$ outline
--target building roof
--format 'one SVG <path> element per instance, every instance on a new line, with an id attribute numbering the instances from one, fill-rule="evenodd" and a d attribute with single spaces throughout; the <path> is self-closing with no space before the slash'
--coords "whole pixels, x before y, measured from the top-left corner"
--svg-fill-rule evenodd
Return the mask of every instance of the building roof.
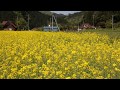
<path id="1" fill-rule="evenodd" d="M 11 21 L 3 21 L 2 24 L 3 26 L 7 26 L 11 25 L 15 28 L 17 28 L 17 26 Z"/>
<path id="2" fill-rule="evenodd" d="M 5 24 L 9 21 L 4 21 L 3 20 L 2 25 L 7 25 Z"/>
<path id="3" fill-rule="evenodd" d="M 80 28 L 93 28 L 93 26 L 88 23 L 85 23 L 81 25 Z"/>

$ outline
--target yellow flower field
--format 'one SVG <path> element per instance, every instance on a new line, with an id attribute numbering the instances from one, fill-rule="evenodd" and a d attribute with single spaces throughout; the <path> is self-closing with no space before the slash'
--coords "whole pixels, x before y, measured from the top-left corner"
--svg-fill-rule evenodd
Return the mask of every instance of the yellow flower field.
<path id="1" fill-rule="evenodd" d="M 116 78 L 120 78 L 120 39 L 116 39 L 112 42 L 110 42 L 110 39 L 108 35 L 104 34 L 100 34 L 93 32 L 84 32 L 80 33 L 66 32 L 49 32 L 29 31 L 1 31 L 0 34 L 0 78 L 3 79 L 103 79 Z"/>

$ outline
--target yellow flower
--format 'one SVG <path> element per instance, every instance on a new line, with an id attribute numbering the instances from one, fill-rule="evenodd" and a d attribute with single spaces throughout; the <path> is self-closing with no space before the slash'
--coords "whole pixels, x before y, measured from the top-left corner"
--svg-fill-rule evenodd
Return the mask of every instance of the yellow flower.
<path id="1" fill-rule="evenodd" d="M 120 62 L 120 59 L 117 59 L 118 62 Z"/>
<path id="2" fill-rule="evenodd" d="M 74 74 L 73 73 L 72 78 L 76 78 L 76 74 Z"/>
<path id="3" fill-rule="evenodd" d="M 96 79 L 104 79 L 104 77 L 102 76 L 97 76 Z"/>
<path id="4" fill-rule="evenodd" d="M 71 55 L 67 55 L 67 58 L 70 59 L 72 58 Z"/>
<path id="5" fill-rule="evenodd" d="M 110 78 L 112 76 L 109 74 L 108 73 L 107 78 Z"/>
<path id="6" fill-rule="evenodd" d="M 64 75 L 62 74 L 60 74 L 60 78 L 63 79 L 64 77 Z"/>
<path id="7" fill-rule="evenodd" d="M 23 73 L 20 71 L 18 71 L 18 74 L 21 75 Z"/>
<path id="8" fill-rule="evenodd" d="M 57 59 L 58 59 L 58 55 L 56 54 L 52 55 Z"/>
<path id="9" fill-rule="evenodd" d="M 46 52 L 46 55 L 49 55 L 49 52 Z"/>
<path id="10" fill-rule="evenodd" d="M 56 75 L 58 75 L 62 74 L 62 71 L 58 71 L 57 70 Z"/>
<path id="11" fill-rule="evenodd" d="M 66 71 L 70 69 L 68 68 L 67 66 L 65 69 Z"/>
<path id="12" fill-rule="evenodd" d="M 49 72 L 47 71 L 42 71 L 42 73 L 46 76 L 47 76 Z"/>
<path id="13" fill-rule="evenodd" d="M 3 79 L 4 77 L 4 75 L 0 75 L 0 79 Z"/>
<path id="14" fill-rule="evenodd" d="M 14 60 L 17 60 L 18 59 L 17 55 L 15 58 L 14 56 Z"/>
<path id="15" fill-rule="evenodd" d="M 9 74 L 7 78 L 9 79 L 12 79 L 13 77 L 13 75 L 11 74 L 10 75 Z"/>
<path id="16" fill-rule="evenodd" d="M 116 68 L 115 69 L 116 71 L 120 71 L 120 69 Z"/>
<path id="17" fill-rule="evenodd" d="M 113 65 L 114 67 L 117 66 L 115 63 Z"/>
<path id="18" fill-rule="evenodd" d="M 113 43 L 110 43 L 110 37 L 106 34 L 108 33 L 98 34 L 100 33 L 95 31 L 93 32 L 89 31 L 89 32 L 76 33 L 72 32 L 45 32 L 31 31 L 33 32 L 27 31 L 13 31 L 15 32 L 7 31 L 2 31 L 0 34 L 0 78 L 31 78 L 38 79 L 47 78 L 45 79 L 52 78 L 68 79 L 81 78 L 95 78 L 99 79 L 104 78 L 114 78 L 115 75 L 120 72 L 119 66 L 120 58 L 120 42 L 119 37 L 117 40 L 113 38 Z M 113 68 L 108 68 L 110 59 L 111 59 L 111 63 Z M 112 33 L 110 33 L 114 36 L 116 34 Z M 120 78 L 119 74 L 117 77 Z M 101 69 L 103 68 L 104 70 Z M 103 74 L 106 73 L 105 75 Z"/>
<path id="19" fill-rule="evenodd" d="M 11 70 L 12 72 L 17 71 L 17 68 L 12 68 Z"/>
<path id="20" fill-rule="evenodd" d="M 47 60 L 47 63 L 50 64 L 52 62 L 49 58 L 49 60 Z"/>
<path id="21" fill-rule="evenodd" d="M 66 79 L 71 79 L 71 77 L 66 77 Z"/>
<path id="22" fill-rule="evenodd" d="M 22 59 L 25 59 L 27 55 L 25 53 L 22 57 Z"/>
<path id="23" fill-rule="evenodd" d="M 78 61 L 76 61 L 75 64 L 78 64 Z"/>
<path id="24" fill-rule="evenodd" d="M 71 55 L 72 54 L 76 54 L 76 51 L 72 51 Z"/>
<path id="25" fill-rule="evenodd" d="M 105 66 L 104 65 L 104 69 L 107 69 L 109 67 Z"/>
<path id="26" fill-rule="evenodd" d="M 33 73 L 29 76 L 36 76 L 36 73 Z"/>

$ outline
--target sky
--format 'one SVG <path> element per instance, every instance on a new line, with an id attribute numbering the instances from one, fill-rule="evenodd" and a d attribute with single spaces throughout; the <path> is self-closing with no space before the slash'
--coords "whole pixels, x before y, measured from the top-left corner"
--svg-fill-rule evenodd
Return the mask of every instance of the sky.
<path id="1" fill-rule="evenodd" d="M 76 12 L 81 12 L 79 11 L 50 11 L 53 12 L 60 14 L 60 13 L 65 15 L 72 14 Z"/>

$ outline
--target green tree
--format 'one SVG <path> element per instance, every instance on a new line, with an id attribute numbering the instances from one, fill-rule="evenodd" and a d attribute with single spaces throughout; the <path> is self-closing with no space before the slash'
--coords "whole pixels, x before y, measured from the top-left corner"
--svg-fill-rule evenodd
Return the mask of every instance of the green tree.
<path id="1" fill-rule="evenodd" d="M 109 20 L 107 22 L 106 20 L 105 27 L 108 28 L 112 28 L 112 22 L 113 21 Z"/>
<path id="2" fill-rule="evenodd" d="M 25 18 L 19 18 L 16 22 L 18 25 L 18 29 L 22 30 L 21 29 L 23 30 L 26 29 L 27 25 L 27 22 L 23 19 Z"/>
<path id="3" fill-rule="evenodd" d="M 0 22 L 0 30 L 3 30 L 3 26 Z"/>
<path id="4" fill-rule="evenodd" d="M 22 29 L 23 31 L 26 27 L 27 23 L 22 14 L 20 11 L 14 11 L 14 12 L 16 15 L 16 21 L 15 22 L 19 31 L 20 30 Z"/>

